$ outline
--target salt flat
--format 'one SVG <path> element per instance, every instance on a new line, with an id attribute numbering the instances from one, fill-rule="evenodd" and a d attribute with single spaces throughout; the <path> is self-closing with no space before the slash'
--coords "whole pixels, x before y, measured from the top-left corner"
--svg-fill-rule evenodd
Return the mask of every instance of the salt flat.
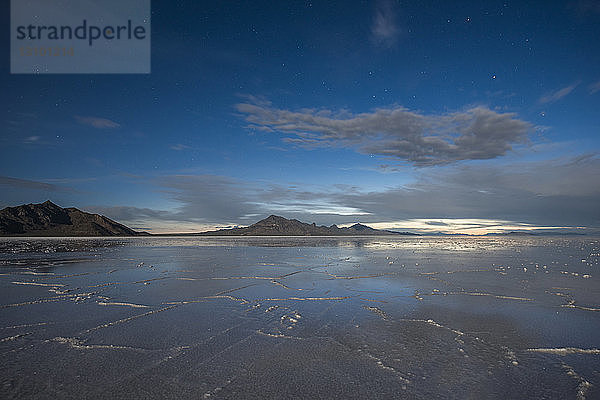
<path id="1" fill-rule="evenodd" d="M 600 398 L 600 239 L 589 237 L 378 237 L 349 238 L 259 237 L 249 238 L 145 237 L 112 239 L 39 239 L 9 238 L 0 240 L 0 397 L 5 398 L 453 398 Z"/>

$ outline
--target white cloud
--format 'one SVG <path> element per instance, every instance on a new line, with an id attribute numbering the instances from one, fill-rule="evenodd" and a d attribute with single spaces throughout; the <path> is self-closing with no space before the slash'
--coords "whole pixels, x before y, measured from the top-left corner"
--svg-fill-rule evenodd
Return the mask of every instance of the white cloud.
<path id="1" fill-rule="evenodd" d="M 600 81 L 598 81 L 592 84 L 588 87 L 589 91 L 590 94 L 594 94 L 600 91 Z"/>
<path id="2" fill-rule="evenodd" d="M 421 233 L 448 233 L 453 234 L 458 233 L 476 235 L 490 233 L 504 233 L 514 231 L 529 231 L 548 230 L 571 229 L 574 227 L 556 226 L 543 226 L 516 222 L 512 221 L 475 218 L 471 219 L 457 218 L 428 219 L 426 218 L 415 218 L 405 220 L 374 223 L 370 224 L 372 228 L 400 231 L 407 231 Z"/>
<path id="3" fill-rule="evenodd" d="M 491 159 L 504 155 L 511 150 L 514 144 L 525 142 L 532 125 L 525 121 L 519 119 L 513 113 L 499 113 L 482 106 L 447 114 L 428 115 L 397 106 L 376 109 L 368 113 L 353 114 L 347 111 L 340 111 L 305 109 L 294 111 L 278 109 L 263 101 L 237 104 L 236 109 L 243 114 L 250 128 L 265 129 L 289 135 L 282 140 L 286 142 L 307 147 L 329 147 L 333 146 L 353 148 L 363 153 L 387 156 L 405 161 L 418 166 L 447 164 L 462 160 Z"/>
<path id="4" fill-rule="evenodd" d="M 88 117 L 80 116 L 75 116 L 75 118 L 79 123 L 93 127 L 99 129 L 112 129 L 117 128 L 121 126 L 120 124 L 111 120 L 103 118 L 86 116 Z"/>
<path id="5" fill-rule="evenodd" d="M 552 103 L 557 101 L 563 98 L 572 92 L 580 83 L 575 83 L 560 89 L 553 92 L 548 93 L 540 98 L 539 102 L 543 104 Z"/>
<path id="6" fill-rule="evenodd" d="M 393 47 L 397 42 L 400 34 L 400 30 L 396 18 L 396 14 L 392 4 L 390 1 L 379 1 L 376 6 L 375 12 L 373 18 L 371 28 L 371 38 L 376 45 L 388 48 Z"/>
<path id="7" fill-rule="evenodd" d="M 170 146 L 170 149 L 177 151 L 182 151 L 187 149 L 191 149 L 191 147 L 186 145 L 181 144 L 178 144 Z"/>

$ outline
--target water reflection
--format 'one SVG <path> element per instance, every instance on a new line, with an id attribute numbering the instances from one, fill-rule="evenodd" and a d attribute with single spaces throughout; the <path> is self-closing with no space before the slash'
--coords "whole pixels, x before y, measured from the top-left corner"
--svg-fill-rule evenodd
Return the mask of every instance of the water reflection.
<path id="1" fill-rule="evenodd" d="M 411 398 L 467 397 L 475 392 L 479 398 L 515 398 L 526 391 L 531 398 L 574 397 L 582 384 L 590 398 L 597 394 L 600 319 L 599 242 L 595 238 L 401 237 L 147 237 L 99 239 L 12 239 L 0 241 L 0 349 L 11 363 L 1 374 L 16 385 L 0 386 L 0 397 L 27 397 L 23 388 L 57 381 L 70 394 L 79 393 L 79 381 L 70 378 L 76 373 L 92 383 L 90 397 L 106 397 L 105 388 L 125 380 L 127 388 L 165 376 L 164 389 L 179 396 L 207 391 L 197 386 L 209 379 L 234 382 L 231 387 L 243 389 L 232 376 L 244 377 L 252 388 L 273 371 L 286 371 L 272 380 L 283 387 L 291 374 L 306 386 L 316 377 L 335 370 L 357 383 L 360 397 L 390 398 L 390 392 L 374 394 L 370 381 Z M 56 359 L 63 361 L 64 369 L 53 368 Z M 178 392 L 186 381 L 188 392 Z M 473 390 L 472 382 L 482 384 Z"/>

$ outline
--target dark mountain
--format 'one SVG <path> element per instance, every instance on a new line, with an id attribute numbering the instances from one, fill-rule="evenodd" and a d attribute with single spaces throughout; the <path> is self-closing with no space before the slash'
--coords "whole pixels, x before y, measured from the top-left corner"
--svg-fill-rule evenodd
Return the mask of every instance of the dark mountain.
<path id="1" fill-rule="evenodd" d="M 288 219 L 278 216 L 272 215 L 262 220 L 245 228 L 222 229 L 215 231 L 201 233 L 200 235 L 221 236 L 350 236 L 373 235 L 416 235 L 411 233 L 403 233 L 374 229 L 362 224 L 356 224 L 349 227 L 340 228 L 335 225 L 328 226 L 318 226 L 314 223 L 312 224 L 304 223 L 294 219 Z"/>
<path id="2" fill-rule="evenodd" d="M 145 233 L 137 232 L 102 215 L 87 213 L 74 208 L 62 208 L 49 201 L 39 204 L 30 204 L 13 207 L 8 207 L 0 210 L 0 236 L 131 236 L 144 235 Z"/>

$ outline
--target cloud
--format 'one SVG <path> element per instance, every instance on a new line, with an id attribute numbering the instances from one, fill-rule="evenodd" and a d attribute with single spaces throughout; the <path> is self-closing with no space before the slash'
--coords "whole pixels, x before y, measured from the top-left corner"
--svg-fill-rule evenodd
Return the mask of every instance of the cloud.
<path id="1" fill-rule="evenodd" d="M 590 94 L 594 94 L 600 91 L 600 81 L 598 81 L 594 83 L 590 85 L 589 85 L 588 89 Z"/>
<path id="2" fill-rule="evenodd" d="M 441 221 L 437 220 L 427 220 L 423 222 L 427 225 L 438 226 L 448 226 L 448 223 L 446 222 Z"/>
<path id="3" fill-rule="evenodd" d="M 113 206 L 109 207 L 97 206 L 88 207 L 87 209 L 106 215 L 118 221 L 133 223 L 151 223 L 155 226 L 157 222 L 183 222 L 199 224 L 218 224 L 243 221 L 246 216 L 261 210 L 255 203 L 256 199 L 256 192 L 242 182 L 232 178 L 215 175 L 167 175 L 154 179 L 153 184 L 171 200 L 176 202 L 178 206 L 170 210 L 162 210 L 125 206 Z"/>
<path id="4" fill-rule="evenodd" d="M 118 123 L 108 119 L 96 117 L 75 116 L 75 118 L 79 123 L 93 127 L 99 129 L 110 129 L 119 128 L 121 125 Z"/>
<path id="5" fill-rule="evenodd" d="M 125 207 L 113 208 L 108 215 L 122 222 L 133 221 L 151 221 L 154 226 L 157 222 L 176 221 L 200 224 L 207 227 L 221 225 L 248 225 L 273 213 L 317 224 L 345 224 L 359 221 L 384 227 L 394 221 L 416 221 L 433 229 L 451 230 L 458 226 L 462 229 L 490 228 L 495 220 L 500 225 L 518 228 L 524 224 L 539 226 L 577 226 L 600 227 L 600 158 L 595 154 L 585 154 L 574 158 L 502 165 L 467 165 L 420 169 L 414 181 L 410 184 L 373 191 L 364 191 L 357 187 L 342 185 L 321 186 L 311 185 L 276 185 L 253 181 L 242 181 L 227 177 L 212 175 L 165 175 L 155 182 L 171 201 L 180 205 L 171 211 L 166 211 Z M 460 219 L 469 221 L 457 225 Z"/>
<path id="6" fill-rule="evenodd" d="M 447 114 L 427 115 L 398 106 L 377 109 L 368 113 L 353 114 L 347 111 L 334 112 L 329 110 L 304 109 L 293 111 L 274 108 L 271 103 L 262 101 L 237 104 L 236 109 L 241 113 L 252 129 L 264 129 L 289 135 L 283 139 L 285 142 L 310 148 L 335 146 L 353 148 L 363 153 L 381 155 L 399 159 L 417 166 L 425 166 L 447 164 L 462 160 L 489 159 L 501 156 L 510 151 L 515 144 L 525 142 L 529 131 L 533 128 L 531 124 L 518 118 L 512 113 L 499 113 L 482 106 Z"/>
<path id="7" fill-rule="evenodd" d="M 597 0 L 580 0 L 570 4 L 571 8 L 573 8 L 583 15 L 596 14 L 600 14 L 600 2 Z"/>
<path id="8" fill-rule="evenodd" d="M 83 209 L 88 212 L 97 213 L 124 224 L 135 230 L 151 232 L 152 233 L 169 233 L 198 232 L 215 229 L 213 224 L 205 224 L 190 220 L 176 211 L 159 210 L 153 209 L 128 206 L 88 206 Z"/>
<path id="9" fill-rule="evenodd" d="M 22 189 L 31 189 L 49 191 L 63 191 L 67 190 L 66 188 L 56 185 L 42 182 L 23 179 L 15 178 L 4 176 L 0 176 L 0 185 L 8 186 L 13 188 Z"/>
<path id="10" fill-rule="evenodd" d="M 551 227 L 520 223 L 511 221 L 488 219 L 476 219 L 450 218 L 442 220 L 434 220 L 418 218 L 404 220 L 371 224 L 371 226 L 377 229 L 387 229 L 407 231 L 422 233 L 440 233 L 484 234 L 492 232 L 529 231 L 533 230 L 538 231 L 541 229 L 545 231 L 552 230 L 554 233 L 558 229 L 570 227 Z M 573 229 L 568 230 L 573 231 Z"/>
<path id="11" fill-rule="evenodd" d="M 7 206 L 12 206 L 29 203 L 40 203 L 50 199 L 58 204 L 63 204 L 71 202 L 74 195 L 82 193 L 73 187 L 67 186 L 70 183 L 65 181 L 57 182 L 53 182 L 49 178 L 42 181 L 31 180 L 5 176 L 0 176 L 0 193 L 3 193 L 0 197 L 0 208 Z"/>
<path id="12" fill-rule="evenodd" d="M 538 101 L 543 104 L 556 102 L 571 93 L 580 83 L 575 83 L 565 87 L 553 92 L 547 94 L 543 96 Z"/>
<path id="13" fill-rule="evenodd" d="M 149 208 L 142 208 L 127 206 L 113 206 L 109 207 L 101 206 L 92 206 L 86 207 L 86 211 L 102 214 L 117 221 L 130 221 L 151 220 L 176 221 L 177 219 L 173 213 L 169 211 L 151 209 Z"/>
<path id="14" fill-rule="evenodd" d="M 376 45 L 387 48 L 393 47 L 397 42 L 400 34 L 400 30 L 396 20 L 396 16 L 393 4 L 389 1 L 379 1 L 376 6 L 376 7 L 371 26 L 371 36 L 372 40 Z"/>
<path id="15" fill-rule="evenodd" d="M 248 225 L 273 213 L 281 214 L 291 218 L 295 218 L 322 223 L 331 223 L 346 222 L 354 216 L 365 215 L 362 211 L 339 205 L 335 199 L 340 190 L 352 190 L 348 188 L 336 187 L 330 190 L 308 189 L 301 190 L 294 186 L 266 185 L 261 182 L 245 182 L 229 177 L 204 174 L 206 175 L 168 175 L 157 178 L 153 183 L 172 201 L 179 205 L 170 210 L 162 210 L 125 206 L 98 206 L 86 207 L 86 210 L 99 213 L 131 226 L 153 227 L 155 231 L 164 232 L 182 230 L 193 231 L 214 229 L 218 226 L 227 225 Z"/>
<path id="16" fill-rule="evenodd" d="M 170 146 L 170 149 L 177 151 L 182 151 L 187 149 L 191 149 L 191 147 L 186 145 L 180 144 L 177 144 Z"/>
<path id="17" fill-rule="evenodd" d="M 181 204 L 177 211 L 177 219 L 191 220 L 199 222 L 212 222 L 227 223 L 243 220 L 245 215 L 259 212 L 260 208 L 252 203 L 252 198 L 249 194 L 249 189 L 243 182 L 227 177 L 205 174 L 207 175 L 170 175 L 157 178 L 156 183 L 169 198 Z"/>
<path id="18" fill-rule="evenodd" d="M 547 225 L 600 226 L 600 171 L 600 159 L 595 155 L 590 154 L 567 160 L 556 160 L 500 166 L 465 166 L 425 170 L 412 184 L 382 191 L 368 192 L 340 193 L 339 202 L 343 205 L 363 210 L 380 221 L 389 221 L 419 218 L 437 219 L 452 218 L 479 218 Z"/>

